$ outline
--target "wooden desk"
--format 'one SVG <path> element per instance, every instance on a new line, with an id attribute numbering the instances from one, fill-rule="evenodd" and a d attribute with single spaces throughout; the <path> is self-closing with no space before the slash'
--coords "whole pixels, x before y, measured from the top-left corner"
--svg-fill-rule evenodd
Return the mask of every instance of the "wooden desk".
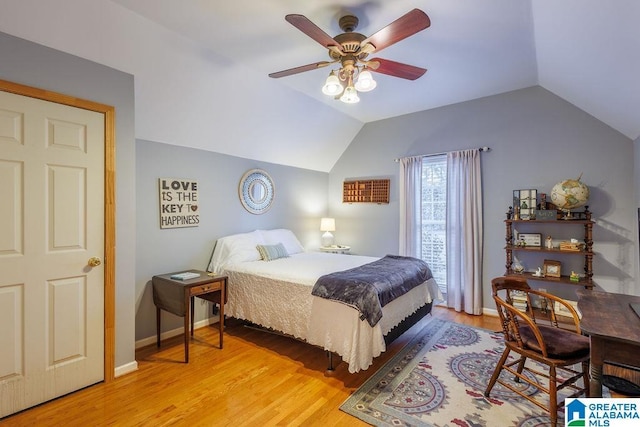
<path id="1" fill-rule="evenodd" d="M 161 316 L 161 309 L 184 318 L 184 329 L 185 363 L 189 363 L 189 328 L 193 337 L 194 321 L 194 296 L 214 302 L 220 303 L 219 319 L 219 348 L 223 349 L 224 311 L 224 305 L 221 301 L 227 302 L 226 288 L 227 284 L 227 276 L 209 276 L 207 272 L 196 270 L 187 270 L 200 274 L 200 277 L 188 280 L 177 280 L 171 279 L 172 275 L 179 272 L 153 276 L 152 280 L 153 292 L 153 299 L 156 306 L 157 346 L 160 347 Z"/>
<path id="2" fill-rule="evenodd" d="M 610 362 L 640 368 L 640 319 L 630 307 L 629 303 L 640 303 L 640 297 L 628 295 L 602 292 L 598 291 L 579 289 L 577 293 L 578 297 L 578 307 L 582 315 L 580 325 L 583 333 L 589 335 L 591 344 L 590 357 L 591 368 L 590 391 L 590 397 L 602 397 L 602 371 L 604 362 Z"/>

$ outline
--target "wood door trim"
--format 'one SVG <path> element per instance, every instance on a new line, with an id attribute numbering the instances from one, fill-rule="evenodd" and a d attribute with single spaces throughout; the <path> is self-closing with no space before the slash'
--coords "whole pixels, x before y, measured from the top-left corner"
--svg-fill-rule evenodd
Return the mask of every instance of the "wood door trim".
<path id="1" fill-rule="evenodd" d="M 105 188 L 104 203 L 105 225 L 104 237 L 105 241 L 104 254 L 104 381 L 109 382 L 115 379 L 115 215 L 116 211 L 115 184 L 116 169 L 115 164 L 115 108 L 111 106 L 70 96 L 47 90 L 40 89 L 11 82 L 0 79 L 0 91 L 7 92 L 92 111 L 104 114 L 105 120 L 104 151 L 105 159 L 104 184 Z"/>

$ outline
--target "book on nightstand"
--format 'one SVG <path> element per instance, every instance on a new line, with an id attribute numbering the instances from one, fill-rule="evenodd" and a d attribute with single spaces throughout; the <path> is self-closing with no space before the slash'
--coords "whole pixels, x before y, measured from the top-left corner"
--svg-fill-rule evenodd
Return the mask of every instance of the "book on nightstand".
<path id="1" fill-rule="evenodd" d="M 180 273 L 172 274 L 170 277 L 171 279 L 176 280 L 188 280 L 200 277 L 200 273 L 188 272 L 182 272 L 184 273 Z"/>

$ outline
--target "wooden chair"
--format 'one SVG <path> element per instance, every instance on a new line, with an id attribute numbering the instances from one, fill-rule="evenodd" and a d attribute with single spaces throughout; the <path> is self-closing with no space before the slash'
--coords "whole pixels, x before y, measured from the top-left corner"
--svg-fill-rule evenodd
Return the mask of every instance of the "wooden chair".
<path id="1" fill-rule="evenodd" d="M 577 397 L 584 393 L 589 398 L 589 356 L 590 346 L 588 337 L 581 335 L 578 314 L 568 302 L 554 295 L 531 289 L 524 278 L 499 277 L 492 280 L 493 296 L 500 318 L 504 335 L 505 349 L 483 394 L 488 397 L 494 385 L 498 383 L 528 400 L 549 413 L 552 427 L 557 425 L 558 409 L 564 405 L 564 400 L 558 403 L 558 391 L 566 388 L 573 393 L 563 397 Z M 549 403 L 542 401 L 520 391 L 507 380 L 499 377 L 502 370 L 511 373 L 515 382 L 523 381 L 549 396 Z M 563 318 L 559 325 L 559 316 L 554 309 L 556 301 L 564 307 L 571 316 Z M 548 385 L 532 380 L 526 376 L 526 372 L 548 379 Z M 548 368 L 545 372 L 541 372 L 539 366 L 525 365 L 528 358 Z M 520 358 L 509 361 L 510 352 L 516 353 Z M 547 313 L 542 313 L 539 308 L 534 309 L 534 301 L 537 307 L 543 307 Z M 579 379 L 583 380 L 582 387 L 576 384 Z M 581 371 L 573 365 L 581 365 Z"/>

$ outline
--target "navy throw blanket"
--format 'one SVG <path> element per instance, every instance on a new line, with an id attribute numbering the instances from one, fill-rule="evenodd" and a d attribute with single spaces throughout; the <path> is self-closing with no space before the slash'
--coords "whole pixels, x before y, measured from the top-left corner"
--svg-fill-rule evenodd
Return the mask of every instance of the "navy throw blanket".
<path id="1" fill-rule="evenodd" d="M 391 255 L 387 255 L 379 260 L 351 269 L 324 275 L 319 278 L 313 288 L 312 295 L 345 303 L 358 309 L 361 319 L 366 319 L 371 326 L 375 326 L 382 316 L 382 307 L 433 277 L 426 262 L 415 258 Z"/>

